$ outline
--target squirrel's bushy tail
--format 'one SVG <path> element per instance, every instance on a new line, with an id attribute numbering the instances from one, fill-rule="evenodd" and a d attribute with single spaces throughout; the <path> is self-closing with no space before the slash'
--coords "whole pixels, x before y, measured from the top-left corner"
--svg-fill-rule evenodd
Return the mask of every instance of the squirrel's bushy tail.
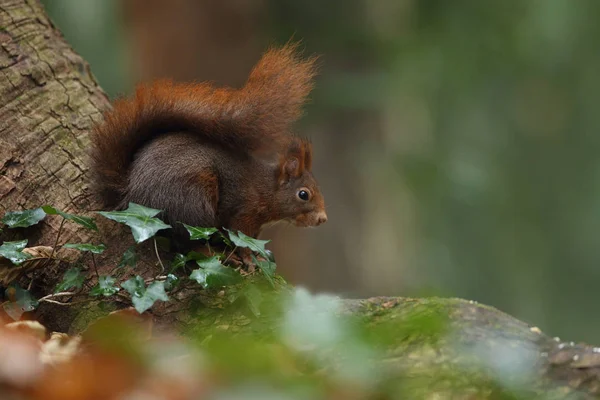
<path id="1" fill-rule="evenodd" d="M 112 109 L 106 113 L 104 122 L 98 125 L 92 132 L 92 167 L 96 189 L 107 206 L 115 206 L 120 202 L 126 189 L 128 172 L 135 153 L 144 145 L 157 136 L 171 132 L 190 132 L 238 152 L 251 152 L 260 150 L 288 136 L 290 126 L 301 114 L 302 106 L 311 90 L 315 73 L 315 57 L 303 59 L 297 51 L 298 44 L 289 44 L 283 47 L 268 50 L 253 69 L 245 86 L 240 89 L 216 88 L 206 83 L 175 83 L 169 80 L 161 80 L 138 86 L 134 97 L 116 101 Z"/>

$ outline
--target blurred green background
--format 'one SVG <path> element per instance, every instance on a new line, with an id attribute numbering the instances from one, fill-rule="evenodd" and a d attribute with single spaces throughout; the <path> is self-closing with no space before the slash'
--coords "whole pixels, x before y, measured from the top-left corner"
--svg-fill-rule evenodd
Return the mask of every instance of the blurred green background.
<path id="1" fill-rule="evenodd" d="M 297 131 L 314 139 L 316 155 L 314 170 L 328 202 L 329 223 L 312 231 L 282 227 L 269 231 L 281 273 L 290 281 L 317 290 L 353 296 L 386 295 L 438 295 L 462 297 L 492 305 L 565 340 L 583 340 L 600 345 L 600 323 L 596 307 L 600 302 L 600 138 L 599 134 L 600 53 L 598 49 L 600 2 L 594 0 L 261 0 L 121 0 L 45 0 L 46 9 L 73 47 L 88 60 L 101 85 L 113 96 L 130 93 L 135 82 L 159 76 L 213 81 L 219 84 L 240 85 L 267 45 L 301 38 L 307 51 L 321 54 L 321 73 L 306 116 Z"/>

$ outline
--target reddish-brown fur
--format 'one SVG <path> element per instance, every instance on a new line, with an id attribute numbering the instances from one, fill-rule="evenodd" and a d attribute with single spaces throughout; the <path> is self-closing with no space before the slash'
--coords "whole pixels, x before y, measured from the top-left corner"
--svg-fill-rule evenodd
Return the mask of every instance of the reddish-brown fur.
<path id="1" fill-rule="evenodd" d="M 92 164 L 96 189 L 107 207 L 124 208 L 129 201 L 164 210 L 166 219 L 171 223 L 183 222 L 193 225 L 225 227 L 242 231 L 253 236 L 258 235 L 262 226 L 272 221 L 287 220 L 303 226 L 318 225 L 326 220 L 323 198 L 312 175 L 312 147 L 309 141 L 290 135 L 291 124 L 301 115 L 302 106 L 313 86 L 315 58 L 302 59 L 297 51 L 297 45 L 291 44 L 267 51 L 251 72 L 246 85 L 239 89 L 213 87 L 206 83 L 176 83 L 166 80 L 140 85 L 133 98 L 116 101 L 113 109 L 106 114 L 104 123 L 98 125 L 92 134 Z M 300 189 L 310 192 L 310 200 L 300 201 Z"/>

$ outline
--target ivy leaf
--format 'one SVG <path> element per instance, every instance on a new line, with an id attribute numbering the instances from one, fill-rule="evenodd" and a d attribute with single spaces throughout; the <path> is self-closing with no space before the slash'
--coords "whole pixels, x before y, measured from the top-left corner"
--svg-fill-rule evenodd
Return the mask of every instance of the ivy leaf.
<path id="1" fill-rule="evenodd" d="M 78 268 L 73 267 L 66 271 L 61 282 L 56 286 L 55 293 L 66 291 L 72 288 L 80 289 L 84 283 L 85 277 L 81 272 L 82 271 Z"/>
<path id="2" fill-rule="evenodd" d="M 221 232 L 219 230 L 218 235 L 219 237 L 225 244 L 226 245 L 230 247 L 234 247 L 233 244 L 229 238 Z"/>
<path id="3" fill-rule="evenodd" d="M 135 246 L 131 246 L 124 252 L 118 265 L 117 268 L 122 268 L 126 266 L 135 267 L 136 264 L 138 260 L 137 254 L 135 250 Z"/>
<path id="4" fill-rule="evenodd" d="M 97 212 L 101 215 L 109 219 L 125 224 L 131 228 L 134 239 L 136 243 L 140 243 L 152 237 L 160 230 L 171 228 L 171 226 L 165 223 L 158 218 L 153 218 L 162 211 L 146 207 L 130 202 L 128 208 L 123 211 Z"/>
<path id="5" fill-rule="evenodd" d="M 208 269 L 215 268 L 222 265 L 218 256 L 207 257 L 199 253 L 193 252 L 193 255 L 187 255 L 195 260 L 198 266 L 202 268 Z"/>
<path id="6" fill-rule="evenodd" d="M 189 260 L 187 256 L 183 254 L 177 253 L 174 257 L 173 261 L 171 263 L 171 267 L 170 271 L 172 272 L 180 268 L 184 267 L 187 262 Z"/>
<path id="7" fill-rule="evenodd" d="M 267 258 L 268 256 L 266 252 L 265 246 L 270 240 L 263 240 L 255 239 L 246 235 L 242 232 L 235 233 L 226 229 L 229 234 L 229 236 L 234 245 L 239 247 L 248 248 L 255 252 L 260 254 Z"/>
<path id="8" fill-rule="evenodd" d="M 145 284 L 143 278 L 138 275 L 133 277 L 121 284 L 121 286 L 132 296 L 138 296 L 136 297 L 142 296 L 145 291 Z"/>
<path id="9" fill-rule="evenodd" d="M 271 262 L 275 263 L 275 259 L 273 254 L 272 251 L 267 249 L 265 252 L 267 256 L 267 260 L 271 261 Z"/>
<path id="10" fill-rule="evenodd" d="M 276 267 L 276 264 L 272 261 L 268 259 L 264 261 L 259 261 L 253 254 L 252 256 L 253 262 L 257 265 L 265 277 L 272 287 L 274 287 L 274 279 Z"/>
<path id="11" fill-rule="evenodd" d="M 197 261 L 203 261 L 208 259 L 210 258 L 206 255 L 202 253 L 194 251 L 189 251 L 186 256 L 188 261 L 192 260 Z M 218 259 L 218 256 L 214 256 L 217 257 Z"/>
<path id="12" fill-rule="evenodd" d="M 169 291 L 179 284 L 179 278 L 173 274 L 168 274 L 166 279 L 164 282 L 164 287 L 166 291 Z"/>
<path id="13" fill-rule="evenodd" d="M 123 283 L 121 286 L 130 293 L 134 307 L 141 314 L 153 306 L 154 303 L 158 300 L 167 301 L 169 300 L 164 287 L 165 282 L 152 282 L 146 289 L 143 277 L 139 276 L 134 277 Z"/>
<path id="14" fill-rule="evenodd" d="M 12 301 L 5 302 L 2 306 L 5 312 L 14 320 L 19 320 L 24 312 L 34 311 L 39 306 L 39 301 L 32 296 L 30 292 L 17 285 L 11 285 L 5 290 L 6 297 Z"/>
<path id="15" fill-rule="evenodd" d="M 61 247 L 66 248 L 74 249 L 85 252 L 90 252 L 95 254 L 99 254 L 103 253 L 106 248 L 107 247 L 103 244 L 95 245 L 87 243 L 66 243 Z"/>
<path id="16" fill-rule="evenodd" d="M 241 276 L 238 272 L 231 268 L 223 266 L 217 255 L 212 257 L 206 257 L 203 259 L 196 260 L 196 262 L 200 268 L 193 270 L 189 277 L 199 283 L 204 288 L 216 288 L 231 285 L 237 283 L 241 280 Z"/>
<path id="17" fill-rule="evenodd" d="M 34 209 L 21 211 L 7 212 L 2 219 L 2 222 L 10 228 L 24 227 L 23 228 L 35 225 L 45 218 L 46 214 L 42 208 L 38 208 Z"/>
<path id="18" fill-rule="evenodd" d="M 4 242 L 0 247 L 0 256 L 10 260 L 13 264 L 18 265 L 33 257 L 29 254 L 21 252 L 26 246 L 29 241 L 27 239 L 20 241 Z"/>
<path id="19" fill-rule="evenodd" d="M 98 231 L 97 226 L 92 218 L 88 217 L 80 216 L 63 212 L 49 205 L 47 205 L 42 207 L 42 209 L 46 214 L 51 215 L 59 215 L 66 219 L 74 222 L 85 227 L 86 228 L 91 230 Z"/>
<path id="20" fill-rule="evenodd" d="M 212 235 L 218 231 L 216 228 L 207 228 L 191 226 L 186 224 L 181 223 L 187 230 L 190 236 L 190 240 L 208 240 Z"/>
<path id="21" fill-rule="evenodd" d="M 98 284 L 91 289 L 90 294 L 92 296 L 98 296 L 103 295 L 101 296 L 107 297 L 111 296 L 118 292 L 120 289 L 115 286 L 115 279 L 111 276 L 99 276 Z"/>

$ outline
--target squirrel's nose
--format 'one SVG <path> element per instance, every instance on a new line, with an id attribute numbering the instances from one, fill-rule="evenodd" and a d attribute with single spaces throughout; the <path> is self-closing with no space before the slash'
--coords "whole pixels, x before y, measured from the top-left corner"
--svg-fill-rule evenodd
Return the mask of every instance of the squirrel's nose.
<path id="1" fill-rule="evenodd" d="M 320 212 L 317 216 L 317 225 L 320 225 L 326 222 L 327 222 L 327 216 L 325 212 L 323 211 L 324 212 Z"/>

